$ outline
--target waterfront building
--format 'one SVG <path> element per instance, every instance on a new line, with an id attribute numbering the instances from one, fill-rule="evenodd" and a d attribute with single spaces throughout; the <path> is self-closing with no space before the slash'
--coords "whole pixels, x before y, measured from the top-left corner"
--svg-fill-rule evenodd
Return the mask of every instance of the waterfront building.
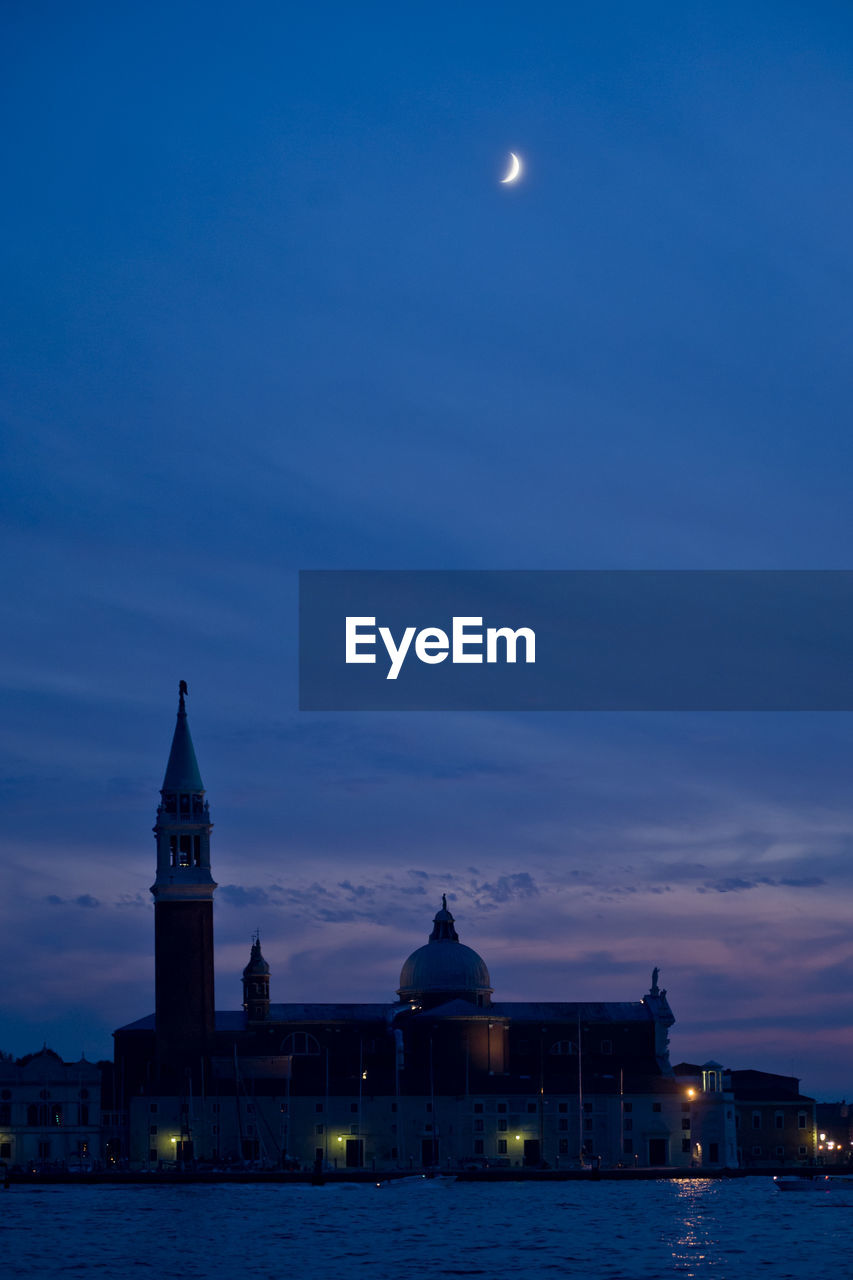
<path id="1" fill-rule="evenodd" d="M 729 1073 L 735 1102 L 739 1164 L 743 1167 L 760 1169 L 789 1164 L 813 1164 L 817 1156 L 816 1104 L 814 1099 L 800 1094 L 798 1078 L 753 1070 L 736 1070 Z"/>
<path id="2" fill-rule="evenodd" d="M 818 1163 L 831 1164 L 850 1164 L 853 1160 L 853 1118 L 846 1100 L 842 1099 L 840 1102 L 816 1103 L 815 1118 L 817 1134 L 817 1155 Z"/>
<path id="3" fill-rule="evenodd" d="M 569 1167 L 584 1163 L 649 1167 L 734 1162 L 727 1128 L 718 1115 L 726 1095 L 709 1087 L 701 1113 L 704 1138 L 694 1135 L 684 1089 L 670 1066 L 668 1033 L 674 1018 L 655 968 L 648 991 L 637 1001 L 506 1002 L 496 998 L 484 958 L 461 940 L 445 897 L 426 940 L 403 963 L 395 996 L 381 1004 L 273 1003 L 260 937 L 254 937 L 242 980 L 242 1009 L 214 1009 L 212 823 L 187 719 L 184 682 L 155 825 L 155 1011 L 115 1032 L 116 1081 L 121 1083 L 114 1114 L 128 1117 L 122 1153 L 135 1168 L 191 1161 L 348 1168 Z"/>
<path id="4" fill-rule="evenodd" d="M 89 1170 L 101 1160 L 101 1072 L 98 1066 L 83 1059 L 68 1064 L 49 1048 L 44 1049 L 15 1061 L 0 1061 L 0 1163 L 34 1169 L 73 1168 Z"/>
<path id="5" fill-rule="evenodd" d="M 730 1074 L 717 1062 L 712 1060 L 700 1065 L 682 1062 L 676 1065 L 673 1070 L 682 1092 L 682 1146 L 685 1153 L 690 1152 L 692 1167 L 738 1167 L 735 1101 Z"/>

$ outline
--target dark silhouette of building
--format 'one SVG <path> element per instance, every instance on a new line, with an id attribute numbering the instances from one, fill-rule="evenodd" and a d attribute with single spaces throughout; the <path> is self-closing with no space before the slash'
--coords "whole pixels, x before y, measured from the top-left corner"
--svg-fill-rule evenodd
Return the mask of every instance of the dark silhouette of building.
<path id="1" fill-rule="evenodd" d="M 697 1155 L 684 1124 L 685 1087 L 672 1075 L 667 1033 L 674 1019 L 656 969 L 642 999 L 622 1002 L 496 1002 L 486 962 L 461 940 L 445 897 L 427 940 L 403 962 L 396 999 L 372 1004 L 270 1002 L 270 969 L 256 935 L 243 976 L 243 1008 L 214 1011 L 212 824 L 187 720 L 185 685 L 181 684 L 177 721 L 157 813 L 157 872 L 155 882 L 155 1012 L 115 1032 L 115 1080 L 121 1084 L 115 1114 L 128 1115 L 127 1149 L 135 1166 L 202 1159 L 217 1162 L 258 1160 L 277 1165 L 401 1168 L 447 1165 L 564 1166 L 595 1160 L 645 1166 L 709 1163 L 707 1153 Z"/>
<path id="2" fill-rule="evenodd" d="M 200 1073 L 212 1049 L 215 1024 L 213 926 L 213 895 L 216 887 L 210 870 L 210 815 L 188 725 L 185 702 L 186 686 L 181 681 L 177 719 L 154 829 L 157 846 L 156 878 L 151 890 L 155 900 L 155 987 L 156 1021 L 155 1082 L 162 1092 L 181 1092 L 194 1083 L 197 1092 L 200 1087 Z"/>
<path id="3" fill-rule="evenodd" d="M 0 1164 L 38 1170 L 74 1169 L 88 1171 L 97 1166 L 102 1156 L 101 1069 L 83 1058 L 76 1062 L 65 1062 L 53 1051 L 45 1046 L 41 1051 L 14 1060 L 0 1060 Z"/>

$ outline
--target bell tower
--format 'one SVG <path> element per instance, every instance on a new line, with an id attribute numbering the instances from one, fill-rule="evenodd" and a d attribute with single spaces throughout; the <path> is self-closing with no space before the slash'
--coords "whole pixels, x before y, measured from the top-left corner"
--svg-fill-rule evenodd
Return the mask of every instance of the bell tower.
<path id="1" fill-rule="evenodd" d="M 216 888 L 210 868 L 210 815 L 188 724 L 186 709 L 187 684 L 180 681 L 177 718 L 154 829 L 157 848 L 156 878 L 151 890 L 155 900 L 155 964 L 156 1070 L 160 1090 L 184 1094 L 190 1082 L 194 1091 L 201 1089 L 202 1064 L 212 1051 L 214 1030 L 213 895 Z"/>
<path id="2" fill-rule="evenodd" d="M 252 944 L 249 962 L 243 971 L 243 1007 L 246 1013 L 248 1022 L 263 1022 L 269 1018 L 269 997 L 270 967 L 262 955 L 259 934 L 255 935 Z"/>

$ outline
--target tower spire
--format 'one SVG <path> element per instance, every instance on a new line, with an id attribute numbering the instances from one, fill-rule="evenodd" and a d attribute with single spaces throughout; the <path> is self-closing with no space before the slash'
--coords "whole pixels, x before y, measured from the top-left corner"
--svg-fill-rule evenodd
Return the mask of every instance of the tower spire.
<path id="1" fill-rule="evenodd" d="M 204 787 L 202 781 L 188 724 L 185 701 L 188 691 L 186 682 L 182 679 L 179 683 L 179 701 L 176 724 L 162 790 L 167 791 L 204 792 Z"/>
<path id="2" fill-rule="evenodd" d="M 155 983 L 157 1062 L 161 1082 L 182 1090 L 187 1070 L 196 1077 L 212 1045 L 215 1019 L 214 1008 L 213 932 L 212 901 L 215 888 L 210 866 L 210 836 L 212 824 L 186 715 L 187 684 L 182 680 L 179 684 L 178 712 L 154 829 L 157 845 L 157 874 L 151 890 L 155 900 Z"/>

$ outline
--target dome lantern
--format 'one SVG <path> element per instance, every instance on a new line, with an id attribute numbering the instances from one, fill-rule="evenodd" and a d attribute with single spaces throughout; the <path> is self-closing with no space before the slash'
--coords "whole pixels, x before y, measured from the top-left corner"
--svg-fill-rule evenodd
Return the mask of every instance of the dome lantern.
<path id="1" fill-rule="evenodd" d="M 411 1001 L 425 1007 L 433 1007 L 458 998 L 481 1007 L 489 1005 L 492 989 L 488 969 L 482 958 L 471 948 L 461 943 L 455 928 L 454 918 L 447 907 L 446 895 L 442 895 L 442 908 L 434 916 L 434 926 L 426 945 L 419 948 L 408 957 L 402 968 L 398 993 L 401 1001 Z"/>

